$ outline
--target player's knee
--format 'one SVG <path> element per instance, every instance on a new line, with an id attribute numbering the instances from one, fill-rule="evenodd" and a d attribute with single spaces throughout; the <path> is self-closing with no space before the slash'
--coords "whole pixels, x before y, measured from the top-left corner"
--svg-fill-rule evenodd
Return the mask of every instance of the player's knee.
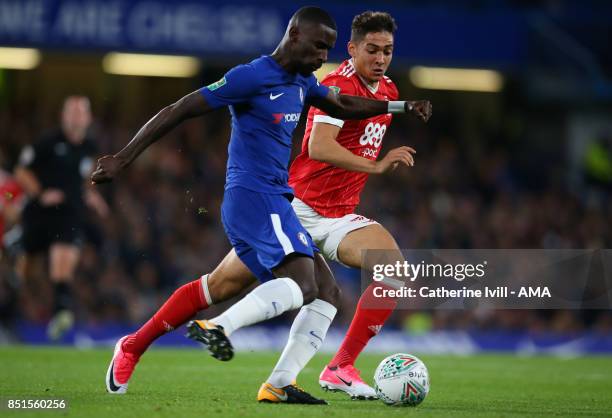
<path id="1" fill-rule="evenodd" d="M 331 304 L 338 309 L 340 309 L 341 301 L 341 289 L 335 282 L 331 285 L 320 288 L 318 298 L 323 300 Z"/>
<path id="2" fill-rule="evenodd" d="M 209 288 L 209 292 L 211 299 L 217 302 L 221 302 L 226 300 L 232 297 L 234 292 L 232 288 L 226 284 L 222 283 L 222 284 L 215 286 Z"/>
<path id="3" fill-rule="evenodd" d="M 209 277 L 207 282 L 208 290 L 211 299 L 217 303 L 225 301 L 239 294 L 246 286 L 237 281 L 229 279 L 223 280 L 222 277 L 217 275 L 213 272 Z"/>
<path id="4" fill-rule="evenodd" d="M 300 283 L 298 283 L 303 295 L 303 304 L 305 305 L 310 303 L 316 299 L 319 293 L 319 288 L 314 280 L 305 280 Z"/>

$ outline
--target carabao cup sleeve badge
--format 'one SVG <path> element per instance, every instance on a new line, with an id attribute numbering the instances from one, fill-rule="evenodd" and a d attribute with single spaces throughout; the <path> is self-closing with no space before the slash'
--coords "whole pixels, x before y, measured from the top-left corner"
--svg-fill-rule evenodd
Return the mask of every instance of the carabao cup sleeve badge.
<path id="1" fill-rule="evenodd" d="M 213 91 L 225 85 L 227 82 L 225 77 L 224 77 L 219 80 L 207 86 L 207 89 L 211 91 Z"/>

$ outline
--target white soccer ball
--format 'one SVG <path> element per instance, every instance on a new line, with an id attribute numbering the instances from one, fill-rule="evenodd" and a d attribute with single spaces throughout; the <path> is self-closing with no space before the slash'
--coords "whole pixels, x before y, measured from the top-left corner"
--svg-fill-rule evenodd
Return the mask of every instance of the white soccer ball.
<path id="1" fill-rule="evenodd" d="M 429 391 L 429 378 L 428 371 L 424 363 L 416 357 L 408 354 L 398 353 L 386 358 L 380 363 L 375 372 L 374 377 L 376 393 L 381 400 L 388 405 L 401 406 L 415 406 L 421 403 L 425 398 Z"/>

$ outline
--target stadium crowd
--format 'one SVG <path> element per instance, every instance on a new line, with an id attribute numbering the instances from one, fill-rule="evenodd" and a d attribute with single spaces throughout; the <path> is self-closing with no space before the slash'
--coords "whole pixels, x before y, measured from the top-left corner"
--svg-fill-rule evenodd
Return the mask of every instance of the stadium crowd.
<path id="1" fill-rule="evenodd" d="M 398 170 L 385 176 L 371 176 L 358 211 L 385 224 L 402 248 L 474 248 L 499 249 L 522 248 L 610 248 L 612 240 L 610 185 L 597 184 L 599 200 L 570 193 L 564 175 L 564 159 L 544 158 L 528 149 L 520 151 L 494 131 L 476 141 L 460 129 L 449 128 L 452 124 L 436 121 L 436 114 L 428 127 L 405 118 L 396 118 L 385 137 L 383 153 L 395 146 L 406 144 L 417 150 L 415 167 Z M 155 145 L 114 183 L 99 188 L 112 209 L 105 219 L 89 213 L 86 238 L 76 279 L 77 318 L 80 322 L 94 325 L 110 321 L 140 323 L 151 315 L 177 286 L 213 269 L 230 248 L 220 223 L 220 206 L 224 181 L 229 118 L 224 111 L 214 116 L 191 121 Z M 496 329 L 571 332 L 587 329 L 612 332 L 612 314 L 608 311 L 514 311 L 460 312 L 437 311 L 426 313 L 426 329 Z M 19 281 L 12 269 L 19 251 L 18 244 L 9 242 L 0 262 L 0 309 L 3 325 L 10 329 L 18 319 L 43 323 L 49 319 L 52 305 L 50 286 L 43 269 L 35 280 Z M 53 111 L 29 112 L 27 103 L 0 110 L 0 158 L 0 167 L 10 172 L 15 165 L 21 148 L 38 138 L 42 127 L 54 126 Z M 92 129 L 100 154 L 115 152 L 129 141 L 146 114 L 121 119 L 110 109 L 98 109 L 94 106 L 96 121 Z M 360 293 L 360 272 L 334 265 L 335 273 L 343 288 L 344 308 L 336 320 L 336 326 L 347 326 Z M 409 328 L 424 314 L 406 310 L 395 312 L 389 324 Z M 211 316 L 228 306 L 223 304 L 206 313 Z M 301 140 L 296 138 L 296 151 Z"/>

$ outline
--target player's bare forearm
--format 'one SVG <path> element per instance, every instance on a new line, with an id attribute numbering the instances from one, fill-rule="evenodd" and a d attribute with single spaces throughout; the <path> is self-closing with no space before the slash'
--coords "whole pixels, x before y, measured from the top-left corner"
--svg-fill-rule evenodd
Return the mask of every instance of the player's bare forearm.
<path id="1" fill-rule="evenodd" d="M 387 113 L 409 113 L 414 115 L 424 122 L 428 121 L 432 113 L 432 108 L 431 104 L 428 100 L 412 101 L 395 101 L 391 102 L 372 99 L 356 96 L 338 94 L 330 90 L 329 94 L 324 98 L 320 98 L 312 99 L 310 104 L 326 112 L 332 117 L 345 120 L 349 119 L 365 119 L 374 116 Z"/>
<path id="2" fill-rule="evenodd" d="M 363 172 L 371 174 L 376 172 L 376 162 L 354 154 L 337 142 L 336 138 L 340 128 L 336 126 L 324 123 L 314 123 L 308 145 L 309 157 L 312 159 L 330 164 L 337 167 L 356 172 Z"/>
<path id="3" fill-rule="evenodd" d="M 182 121 L 173 115 L 173 104 L 161 110 L 142 127 L 128 144 L 114 156 L 120 161 L 122 169 L 130 164 L 146 149 L 160 138 L 170 131 Z"/>
<path id="4" fill-rule="evenodd" d="M 311 152 L 309 154 L 310 158 L 319 161 L 327 163 L 336 167 L 351 171 L 372 174 L 376 173 L 376 162 L 354 154 L 350 151 L 336 143 L 336 146 L 331 145 L 328 147 L 318 149 L 315 153 Z"/>
<path id="5" fill-rule="evenodd" d="M 413 155 L 415 151 L 413 148 L 406 146 L 399 147 L 392 150 L 382 159 L 378 161 L 365 158 L 355 154 L 338 143 L 334 140 L 328 141 L 318 141 L 319 144 L 312 146 L 313 140 L 312 135 L 309 144 L 309 158 L 330 164 L 337 167 L 356 172 L 361 172 L 369 174 L 382 174 L 394 170 L 400 163 L 411 168 L 414 164 L 414 159 Z"/>
<path id="6" fill-rule="evenodd" d="M 148 147 L 169 132 L 186 119 L 205 114 L 210 110 L 200 92 L 193 92 L 174 103 L 164 108 L 159 112 L 145 124 L 125 147 L 115 155 L 121 162 L 124 167 L 128 165 L 134 160 Z"/>
<path id="7" fill-rule="evenodd" d="M 212 110 L 198 90 L 185 96 L 175 103 L 164 108 L 153 117 L 141 128 L 130 142 L 120 151 L 114 155 L 108 155 L 103 157 L 98 160 L 96 168 L 91 177 L 92 182 L 97 184 L 111 181 L 116 175 L 135 160 L 143 151 L 186 119 L 206 114 Z"/>

